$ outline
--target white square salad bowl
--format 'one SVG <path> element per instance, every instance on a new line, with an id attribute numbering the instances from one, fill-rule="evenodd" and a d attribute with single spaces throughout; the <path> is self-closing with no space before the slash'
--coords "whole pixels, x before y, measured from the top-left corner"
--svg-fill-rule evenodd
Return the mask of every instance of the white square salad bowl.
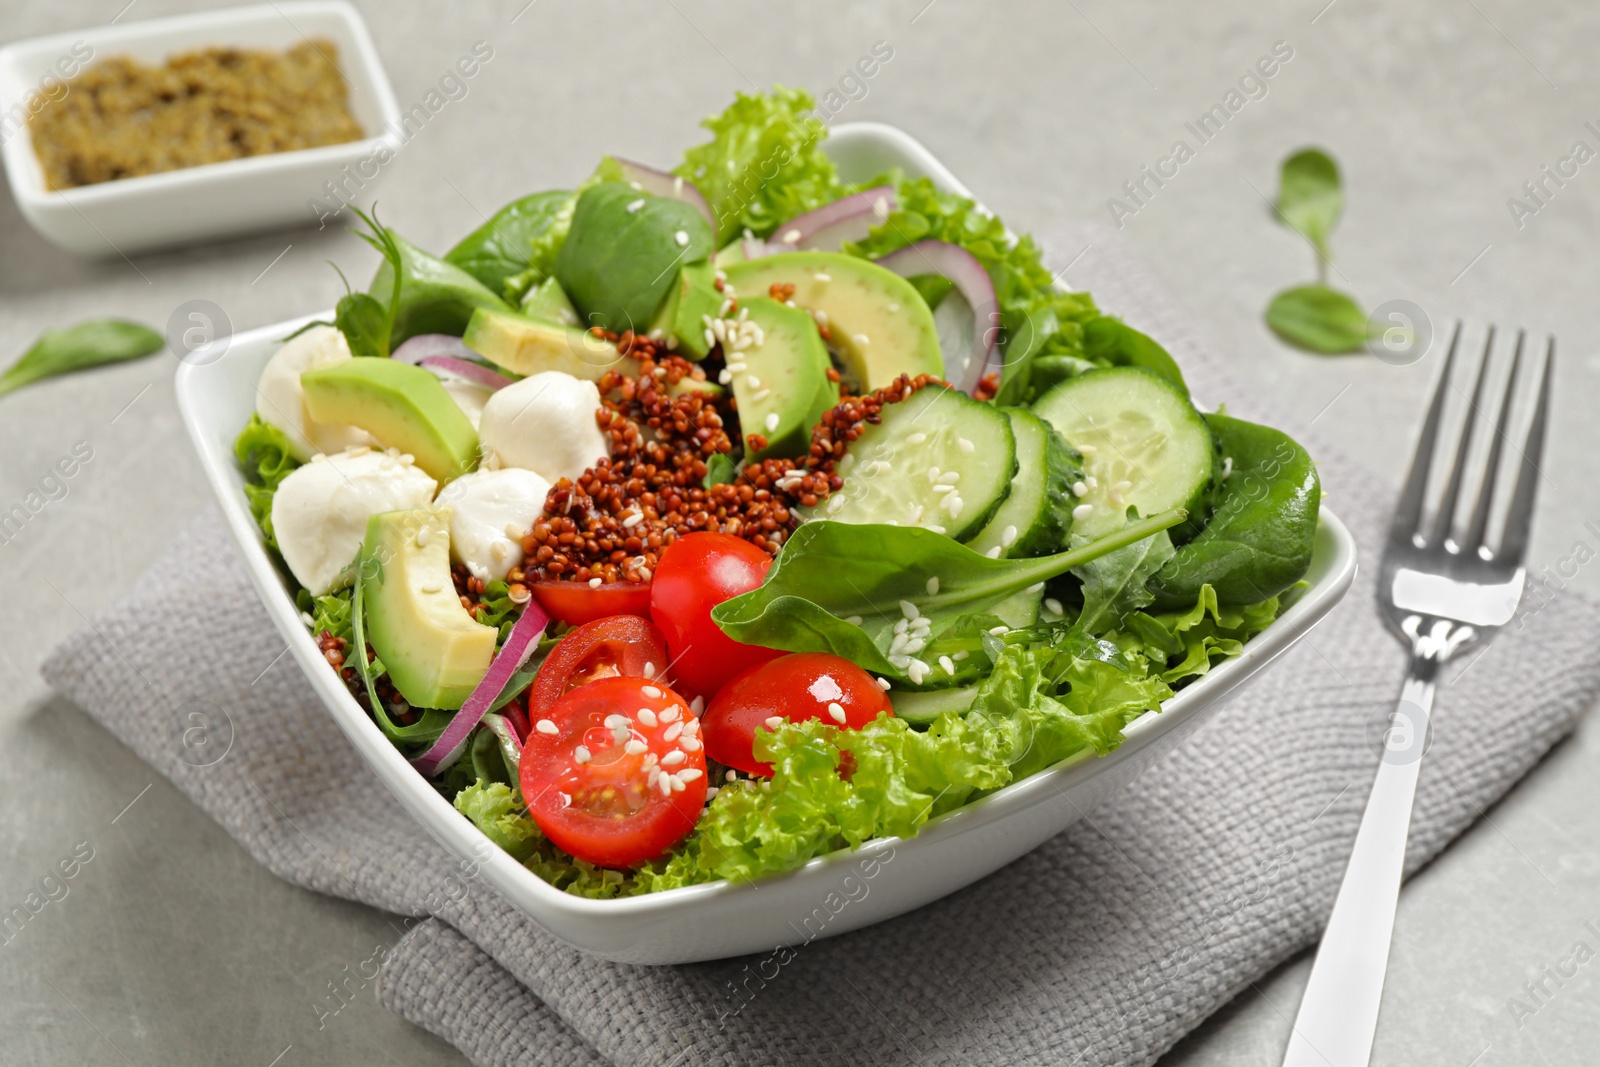
<path id="1" fill-rule="evenodd" d="M 1353 538 L 1338 519 L 1324 508 L 1306 589 L 1301 597 L 1236 656 L 1184 689 L 1158 713 L 1147 713 L 1128 726 L 1122 746 L 1101 759 L 1084 753 L 930 822 L 912 839 L 878 838 L 857 850 L 818 858 L 795 871 L 743 885 L 721 882 L 614 900 L 586 900 L 557 890 L 496 848 L 421 776 L 383 735 L 327 665 L 299 616 L 292 595 L 265 549 L 247 506 L 231 444 L 253 410 L 255 381 L 279 340 L 312 316 L 236 335 L 223 358 L 207 365 L 183 364 L 176 375 L 179 407 L 207 475 L 265 607 L 326 707 L 356 749 L 415 819 L 453 854 L 480 865 L 482 877 L 527 916 L 567 943 L 610 960 L 642 964 L 669 964 L 723 958 L 846 932 L 912 910 L 980 879 L 1069 827 L 1178 743 L 1240 687 L 1308 632 L 1345 594 L 1357 569 Z M 966 189 L 924 147 L 896 127 L 853 123 L 834 130 L 826 144 L 847 178 L 861 179 L 896 166 L 966 195 Z M 807 923 L 829 900 L 849 897 L 853 904 L 814 930 Z"/>

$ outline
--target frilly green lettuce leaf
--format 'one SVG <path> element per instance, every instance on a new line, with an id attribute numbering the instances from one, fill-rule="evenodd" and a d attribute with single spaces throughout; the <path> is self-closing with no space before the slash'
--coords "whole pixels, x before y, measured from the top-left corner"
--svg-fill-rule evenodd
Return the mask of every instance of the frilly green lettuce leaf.
<path id="1" fill-rule="evenodd" d="M 253 414 L 234 442 L 234 453 L 245 474 L 244 490 L 252 515 L 262 532 L 264 544 L 275 550 L 277 546 L 271 520 L 271 509 L 273 497 L 279 485 L 300 463 L 293 457 L 289 440 L 280 430 Z"/>

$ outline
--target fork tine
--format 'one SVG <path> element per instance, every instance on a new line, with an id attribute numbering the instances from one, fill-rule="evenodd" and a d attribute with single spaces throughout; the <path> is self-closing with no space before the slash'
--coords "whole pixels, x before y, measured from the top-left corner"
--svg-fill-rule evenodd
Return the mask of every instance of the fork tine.
<path id="1" fill-rule="evenodd" d="M 1462 551 L 1479 552 L 1483 549 L 1489 513 L 1513 405 L 1525 340 L 1525 331 L 1519 329 L 1514 349 L 1513 361 L 1508 375 L 1497 422 L 1494 427 L 1482 480 L 1466 533 L 1461 543 Z"/>
<path id="2" fill-rule="evenodd" d="M 1516 483 L 1498 549 L 1494 553 L 1495 558 L 1520 566 L 1527 547 L 1537 483 L 1542 474 L 1539 468 L 1546 430 L 1553 373 L 1555 342 L 1552 335 L 1547 343 L 1537 401 L 1528 430 Z"/>
<path id="3" fill-rule="evenodd" d="M 1390 532 L 1391 541 L 1412 541 L 1420 532 L 1422 507 L 1443 409 L 1462 330 L 1462 323 L 1458 320 L 1416 445 L 1407 479 L 1398 501 Z"/>
<path id="4" fill-rule="evenodd" d="M 1429 541 L 1436 545 L 1443 544 L 1450 535 L 1459 500 L 1462 482 L 1480 409 L 1480 403 L 1494 343 L 1495 329 L 1491 325 L 1487 332 L 1482 356 L 1457 447 L 1435 523 L 1434 535 Z"/>

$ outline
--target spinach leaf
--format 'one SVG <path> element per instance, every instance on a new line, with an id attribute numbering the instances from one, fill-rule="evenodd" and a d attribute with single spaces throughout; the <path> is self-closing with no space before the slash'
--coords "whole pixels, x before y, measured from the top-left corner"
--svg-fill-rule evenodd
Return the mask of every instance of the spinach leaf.
<path id="1" fill-rule="evenodd" d="M 1077 567 L 1070 572 L 1082 582 L 1083 608 L 1076 622 L 1086 633 L 1098 635 L 1118 628 L 1125 616 L 1154 602 L 1156 596 L 1146 588 L 1146 582 L 1173 558 L 1174 550 L 1170 537 L 1164 530 L 1154 536 L 1132 543 Z"/>
<path id="2" fill-rule="evenodd" d="M 710 225 L 696 209 L 681 200 L 647 194 L 623 182 L 606 181 L 594 185 L 579 195 L 570 230 L 555 261 L 555 276 L 579 312 L 585 326 L 598 325 L 620 333 L 629 329 L 643 334 L 677 278 L 679 267 L 705 260 L 716 248 Z"/>
<path id="3" fill-rule="evenodd" d="M 913 611 L 930 619 L 931 633 L 943 634 L 965 616 L 984 612 L 1011 595 L 1181 522 L 1187 514 L 1179 509 L 1133 523 L 1125 529 L 1063 553 L 1030 559 L 990 559 L 938 533 L 918 528 L 815 520 L 802 525 L 791 537 L 759 588 L 719 604 L 712 617 L 733 640 L 791 651 L 824 651 L 844 656 L 866 668 L 895 678 L 909 678 L 907 667 L 890 661 L 895 624 Z"/>
<path id="4" fill-rule="evenodd" d="M 60 330 L 46 331 L 24 354 L 20 360 L 0 375 L 0 396 L 38 380 L 79 370 L 142 357 L 160 349 L 164 343 L 162 335 L 140 324 L 117 319 L 93 319 Z"/>
<path id="5" fill-rule="evenodd" d="M 1281 169 L 1280 186 L 1276 209 L 1281 220 L 1307 237 L 1316 248 L 1321 260 L 1330 259 L 1328 238 L 1342 211 L 1343 201 L 1338 168 L 1333 159 L 1320 149 L 1308 148 L 1295 153 L 1284 160 Z"/>
<path id="6" fill-rule="evenodd" d="M 1321 491 L 1316 468 L 1304 449 L 1281 431 L 1219 414 L 1205 416 L 1231 466 L 1229 477 L 1222 483 L 1215 510 L 1205 528 L 1174 555 L 1148 583 L 1158 605 L 1166 609 L 1192 606 L 1206 585 L 1214 588 L 1217 601 L 1224 605 L 1253 604 L 1279 595 L 1300 580 L 1309 568 L 1316 532 Z"/>
<path id="7" fill-rule="evenodd" d="M 1266 322 L 1281 339 L 1302 348 L 1324 354 L 1342 354 L 1364 351 L 1368 337 L 1367 316 L 1349 296 L 1319 284 L 1291 288 L 1274 297 L 1266 312 Z"/>
<path id="8" fill-rule="evenodd" d="M 1101 316 L 1087 322 L 1083 328 L 1083 350 L 1088 359 L 1108 365 L 1142 367 L 1173 383 L 1187 396 L 1188 390 L 1178 365 L 1161 345 L 1146 335 L 1111 317 Z"/>
<path id="9" fill-rule="evenodd" d="M 503 207 L 485 223 L 464 238 L 444 256 L 444 260 L 466 271 L 492 292 L 505 295 L 507 279 L 529 268 L 535 242 L 549 232 L 564 209 L 570 206 L 574 194 L 567 190 L 553 190 L 529 195 L 513 201 Z"/>
<path id="10" fill-rule="evenodd" d="M 386 357 L 390 354 L 389 341 L 392 325 L 388 309 L 383 303 L 367 293 L 349 292 L 338 301 L 334 324 L 344 335 L 354 355 Z"/>
<path id="11" fill-rule="evenodd" d="M 464 270 L 416 247 L 390 229 L 380 226 L 375 216 L 359 215 L 373 232 L 358 234 L 385 257 L 367 290 L 373 300 L 384 300 L 389 326 L 389 352 L 414 335 L 433 333 L 461 335 L 474 310 L 480 308 L 509 312 L 511 307 Z"/>

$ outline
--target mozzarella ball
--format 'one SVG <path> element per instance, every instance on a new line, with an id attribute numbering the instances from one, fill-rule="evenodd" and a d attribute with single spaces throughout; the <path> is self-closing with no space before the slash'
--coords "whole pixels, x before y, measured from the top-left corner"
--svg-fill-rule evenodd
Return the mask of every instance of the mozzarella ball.
<path id="1" fill-rule="evenodd" d="M 292 455 L 303 462 L 316 453 L 335 453 L 350 448 L 377 443 L 363 430 L 351 425 L 317 423 L 306 412 L 300 377 L 303 372 L 332 365 L 353 358 L 344 334 L 333 326 L 315 326 L 284 343 L 269 360 L 258 381 L 256 396 L 256 411 L 260 418 L 283 432 L 290 442 Z"/>
<path id="2" fill-rule="evenodd" d="M 474 576 L 485 582 L 505 578 L 510 569 L 522 562 L 521 538 L 541 515 L 551 483 L 531 470 L 508 467 L 494 470 L 478 470 L 454 479 L 441 490 L 435 502 L 451 506 L 450 542 L 451 556 Z"/>
<path id="3" fill-rule="evenodd" d="M 564 477 L 576 481 L 583 471 L 609 455 L 607 437 L 595 421 L 602 402 L 596 384 L 556 370 L 535 374 L 494 392 L 484 407 L 479 427 L 480 442 L 487 466 L 520 468 L 535 471 L 553 484 Z"/>
<path id="4" fill-rule="evenodd" d="M 446 375 L 439 379 L 447 392 L 466 416 L 474 429 L 478 429 L 485 404 L 494 391 L 487 386 L 462 378 Z"/>
<path id="5" fill-rule="evenodd" d="M 396 452 L 383 452 L 361 447 L 346 452 L 318 455 L 289 474 L 274 493 L 271 511 L 272 526 L 281 555 L 296 579 L 314 596 L 321 596 L 346 582 L 345 568 L 355 559 L 364 540 L 370 515 L 428 506 L 438 486 L 434 479 Z"/>

